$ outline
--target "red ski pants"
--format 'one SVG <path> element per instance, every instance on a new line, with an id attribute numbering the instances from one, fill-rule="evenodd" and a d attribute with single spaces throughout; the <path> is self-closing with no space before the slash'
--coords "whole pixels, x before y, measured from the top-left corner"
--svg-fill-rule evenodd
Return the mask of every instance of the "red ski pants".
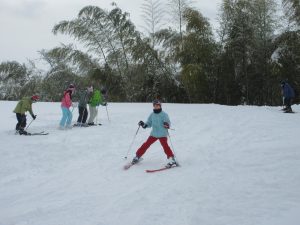
<path id="1" fill-rule="evenodd" d="M 136 156 L 141 157 L 147 150 L 155 141 L 159 140 L 164 150 L 164 151 L 168 158 L 170 157 L 174 157 L 174 155 L 167 142 L 167 137 L 156 138 L 152 136 L 149 136 L 149 137 L 145 143 L 137 150 L 136 155 Z"/>

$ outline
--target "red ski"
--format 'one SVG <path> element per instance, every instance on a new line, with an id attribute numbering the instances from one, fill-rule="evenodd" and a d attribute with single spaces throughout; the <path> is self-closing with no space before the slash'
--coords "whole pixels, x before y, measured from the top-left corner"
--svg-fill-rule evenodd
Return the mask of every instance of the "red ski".
<path id="1" fill-rule="evenodd" d="M 177 167 L 179 166 L 173 166 L 171 167 L 165 167 L 158 169 L 149 170 L 145 170 L 145 172 L 150 173 L 152 173 L 166 170 Z"/>

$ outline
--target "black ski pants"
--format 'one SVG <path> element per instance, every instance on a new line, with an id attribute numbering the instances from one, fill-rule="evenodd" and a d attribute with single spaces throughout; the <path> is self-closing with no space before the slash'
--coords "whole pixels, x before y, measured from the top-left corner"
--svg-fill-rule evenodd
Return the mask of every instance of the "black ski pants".
<path id="1" fill-rule="evenodd" d="M 293 104 L 293 98 L 284 98 L 284 103 L 287 109 L 291 109 L 291 105 Z"/>
<path id="2" fill-rule="evenodd" d="M 80 123 L 86 123 L 87 118 L 88 116 L 88 112 L 87 107 L 80 107 L 79 105 L 79 116 L 77 122 Z"/>
<path id="3" fill-rule="evenodd" d="M 16 125 L 16 130 L 24 129 L 26 126 L 26 115 L 24 114 L 16 113 L 16 117 L 18 122 Z"/>

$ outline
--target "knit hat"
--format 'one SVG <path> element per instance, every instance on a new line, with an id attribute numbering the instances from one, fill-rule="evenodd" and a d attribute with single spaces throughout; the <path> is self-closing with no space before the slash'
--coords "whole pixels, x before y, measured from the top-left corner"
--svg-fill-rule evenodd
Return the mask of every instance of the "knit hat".
<path id="1" fill-rule="evenodd" d="M 161 104 L 160 100 L 156 99 L 152 102 L 154 107 L 154 105 L 160 105 L 161 107 Z"/>
<path id="2" fill-rule="evenodd" d="M 72 84 L 70 84 L 68 88 L 69 89 L 75 89 L 75 86 Z"/>
<path id="3" fill-rule="evenodd" d="M 67 91 L 70 90 L 73 92 L 75 90 L 75 86 L 72 84 L 71 83 L 67 89 Z"/>
<path id="4" fill-rule="evenodd" d="M 38 101 L 40 97 L 37 95 L 33 95 L 31 98 L 32 101 Z"/>

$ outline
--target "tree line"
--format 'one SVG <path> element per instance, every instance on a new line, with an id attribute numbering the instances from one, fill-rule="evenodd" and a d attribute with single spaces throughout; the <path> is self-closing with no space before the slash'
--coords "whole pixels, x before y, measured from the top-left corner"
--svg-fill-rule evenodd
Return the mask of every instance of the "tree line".
<path id="1" fill-rule="evenodd" d="M 280 81 L 287 80 L 296 91 L 300 90 L 300 8 L 298 0 L 282 0 L 279 5 L 275 0 L 223 0 L 220 6 L 218 19 L 219 27 L 215 34 L 208 19 L 187 0 L 169 0 L 166 7 L 158 0 L 144 0 L 141 10 L 144 23 L 143 31 L 139 31 L 130 19 L 129 14 L 123 11 L 114 2 L 111 11 L 95 6 L 85 6 L 74 19 L 61 21 L 53 27 L 53 33 L 68 35 L 74 39 L 74 44 L 58 46 L 52 49 L 39 51 L 42 61 L 48 64 L 47 70 L 41 70 L 31 61 L 25 64 L 14 61 L 1 62 L 0 67 L 0 98 L 6 100 L 16 100 L 23 96 L 38 92 L 44 101 L 59 101 L 63 90 L 72 82 L 80 89 L 92 84 L 97 87 L 107 89 L 110 101 L 145 102 L 157 97 L 167 102 L 196 103 L 214 103 L 230 105 L 246 104 L 251 105 L 281 105 Z M 81 49 L 76 48 L 76 43 L 80 43 Z M 173 23 L 164 23 L 171 20 Z"/>

